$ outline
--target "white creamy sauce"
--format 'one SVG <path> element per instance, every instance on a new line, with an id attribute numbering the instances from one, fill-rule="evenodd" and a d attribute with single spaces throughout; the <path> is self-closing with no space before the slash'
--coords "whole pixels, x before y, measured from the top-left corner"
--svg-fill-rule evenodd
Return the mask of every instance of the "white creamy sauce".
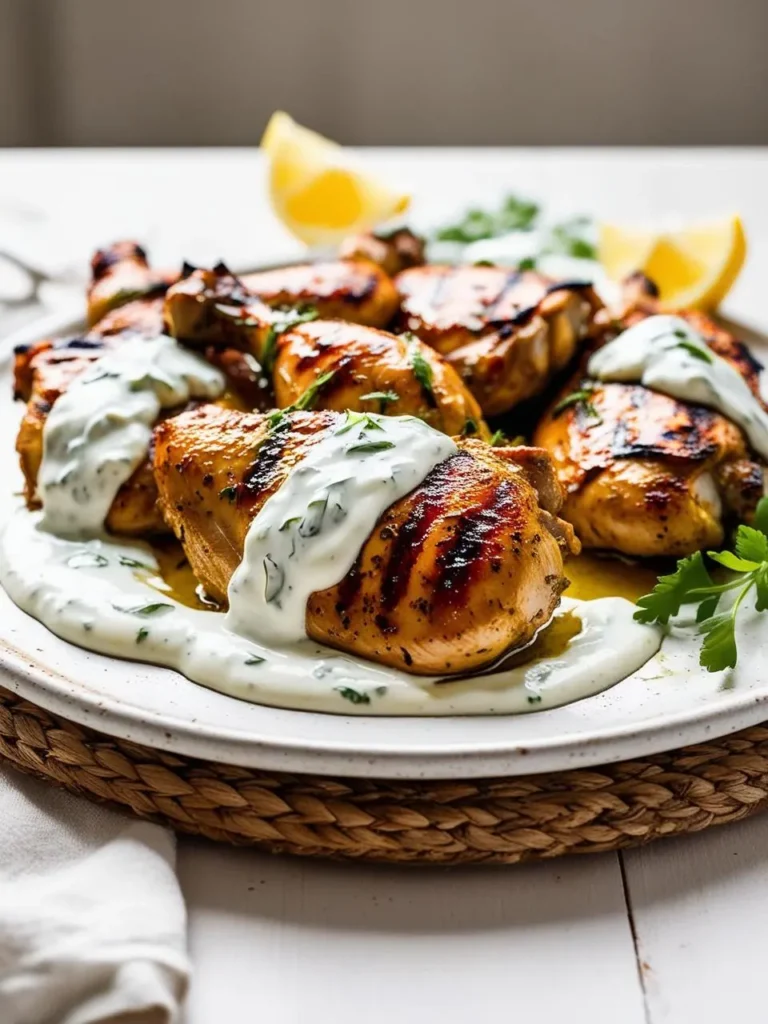
<path id="1" fill-rule="evenodd" d="M 232 631 L 261 642 L 281 645 L 295 643 L 306 638 L 305 623 L 307 601 L 312 593 L 322 591 L 340 582 L 349 571 L 380 516 L 394 503 L 418 486 L 435 466 L 458 451 L 454 440 L 412 417 L 395 417 L 350 413 L 338 428 L 321 439 L 266 502 L 252 522 L 245 541 L 244 556 L 229 585 L 227 625 Z"/>
<path id="2" fill-rule="evenodd" d="M 604 382 L 639 382 L 649 388 L 678 399 L 714 408 L 743 429 L 753 449 L 764 458 L 768 460 L 768 416 L 739 372 L 709 348 L 703 338 L 682 318 L 671 315 L 656 315 L 641 321 L 624 331 L 614 340 L 593 354 L 588 363 L 588 374 Z"/>
<path id="3" fill-rule="evenodd" d="M 619 597 L 584 602 L 565 599 L 557 613 L 574 615 L 582 625 L 561 653 L 459 679 L 412 676 L 308 641 L 304 627 L 308 596 L 343 580 L 383 511 L 423 481 L 431 469 L 457 451 L 455 442 L 416 419 L 351 413 L 313 446 L 254 518 L 246 539 L 244 557 L 229 586 L 230 612 L 178 604 L 160 578 L 151 548 L 104 535 L 103 523 L 118 489 L 146 455 L 152 427 L 161 408 L 183 404 L 191 397 L 217 397 L 225 385 L 219 372 L 169 338 L 162 337 L 106 354 L 57 401 L 46 422 L 40 485 L 43 513 L 17 509 L 0 538 L 0 581 L 14 602 L 64 640 L 103 654 L 146 661 L 176 669 L 195 682 L 248 701 L 305 710 L 392 715 L 502 714 L 543 710 L 597 693 L 635 672 L 660 649 L 661 631 L 633 621 L 634 605 Z"/>
<path id="4" fill-rule="evenodd" d="M 150 340 L 136 339 L 96 360 L 90 370 L 76 379 L 52 407 L 43 429 L 43 455 L 37 487 L 44 508 L 44 528 L 63 536 L 91 536 L 100 533 L 117 492 L 147 455 L 153 426 L 161 409 L 184 405 L 190 398 L 217 398 L 225 388 L 222 374 L 199 356 L 182 348 L 173 338 L 162 336 Z"/>
<path id="5" fill-rule="evenodd" d="M 224 613 L 183 606 L 145 582 L 158 570 L 149 548 L 112 539 L 72 540 L 57 537 L 40 528 L 40 515 L 19 508 L 0 537 L 0 581 L 14 602 L 60 637 L 79 646 L 111 656 L 141 660 L 177 669 L 191 680 L 234 697 L 268 705 L 343 714 L 394 715 L 509 714 L 543 710 L 587 697 L 607 688 L 635 672 L 659 650 L 661 631 L 633 621 L 634 604 L 622 598 L 605 598 L 586 602 L 564 599 L 557 614 L 575 613 L 583 627 L 560 655 L 456 681 L 409 675 L 306 641 L 282 649 L 255 643 L 228 630 Z"/>

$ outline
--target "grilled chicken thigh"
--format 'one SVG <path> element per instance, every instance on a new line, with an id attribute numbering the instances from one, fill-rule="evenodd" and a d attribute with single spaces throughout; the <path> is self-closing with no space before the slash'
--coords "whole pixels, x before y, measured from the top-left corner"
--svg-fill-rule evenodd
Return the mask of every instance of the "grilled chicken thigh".
<path id="1" fill-rule="evenodd" d="M 179 277 L 177 273 L 159 271 L 149 266 L 146 253 L 136 242 L 117 242 L 106 249 L 96 251 L 91 261 L 92 279 L 87 292 L 88 304 L 87 309 L 88 323 L 91 327 L 101 320 L 108 312 L 136 299 L 145 299 L 164 294 L 168 286 Z"/>
<path id="2" fill-rule="evenodd" d="M 751 452 L 740 429 L 716 411 L 677 400 L 637 384 L 594 382 L 579 374 L 565 388 L 534 432 L 534 442 L 550 451 L 560 481 L 565 491 L 564 517 L 571 522 L 585 547 L 614 549 L 633 556 L 681 556 L 703 548 L 719 547 L 724 538 L 724 525 L 730 519 L 748 520 L 765 490 L 766 470 L 760 459 Z M 744 345 L 699 312 L 679 312 L 719 355 L 727 360 L 743 375 L 758 398 L 760 366 Z M 636 280 L 626 306 L 610 326 L 609 335 L 659 311 L 650 284 Z M 570 395 L 573 400 L 558 413 L 558 404 Z"/>
<path id="3" fill-rule="evenodd" d="M 311 304 L 323 319 L 340 319 L 368 326 L 382 327 L 388 324 L 397 310 L 398 297 L 393 283 L 380 267 L 367 260 L 340 260 L 330 262 L 291 266 L 245 275 L 240 279 L 246 290 L 272 307 L 287 306 L 293 307 Z"/>
<path id="4" fill-rule="evenodd" d="M 75 380 L 107 352 L 119 346 L 141 344 L 144 339 L 157 337 L 163 330 L 163 302 L 162 298 L 130 303 L 111 312 L 84 336 L 45 340 L 16 350 L 15 357 L 15 395 L 28 403 L 20 425 L 16 445 L 24 478 L 27 503 L 32 507 L 38 506 L 37 479 L 43 454 L 43 435 L 45 422 L 53 405 Z M 149 462 L 144 462 L 120 489 L 105 523 L 111 532 L 135 536 L 168 531 L 156 506 L 157 492 Z M 208 350 L 209 360 L 222 370 L 230 387 L 221 400 L 225 405 L 240 408 L 252 407 L 254 396 L 259 393 L 259 373 L 248 366 L 242 353 L 229 350 Z"/>
<path id="5" fill-rule="evenodd" d="M 339 254 L 341 259 L 363 260 L 367 259 L 377 264 L 391 277 L 411 267 L 422 266 L 425 262 L 425 241 L 405 227 L 388 233 L 369 232 L 346 239 L 340 248 Z"/>
<path id="6" fill-rule="evenodd" d="M 478 404 L 448 362 L 417 339 L 409 340 L 375 329 L 338 320 L 316 320 L 285 328 L 292 315 L 274 311 L 247 293 L 242 281 L 220 268 L 196 271 L 170 289 L 166 298 L 166 315 L 172 334 L 189 343 L 209 344 L 216 343 L 247 350 L 257 358 L 273 380 L 276 404 L 281 408 L 293 404 L 322 375 L 333 374 L 315 394 L 312 407 L 321 409 L 366 411 L 418 416 L 447 434 L 476 434 L 486 439 L 489 435 Z"/>
<path id="7" fill-rule="evenodd" d="M 400 329 L 411 331 L 443 355 L 453 365 L 479 402 L 486 415 L 500 414 L 543 390 L 554 373 L 567 365 L 591 325 L 593 314 L 601 305 L 590 285 L 579 283 L 556 283 L 538 273 L 483 266 L 454 267 L 432 265 L 404 271 L 394 279 L 401 298 Z"/>
<path id="8" fill-rule="evenodd" d="M 487 664 L 510 648 L 525 644 L 550 617 L 566 584 L 562 555 L 578 548 L 570 527 L 557 518 L 561 495 L 546 454 L 534 449 L 495 450 L 480 440 L 459 440 L 459 452 L 436 467 L 418 487 L 383 513 L 351 570 L 339 584 L 310 596 L 306 617 L 308 636 L 331 646 L 416 673 L 458 673 Z M 339 413 L 289 413 L 278 430 L 265 417 L 204 406 L 159 424 L 155 431 L 154 464 L 164 514 L 183 546 L 197 578 L 211 595 L 223 603 L 231 576 L 241 560 L 247 529 L 269 496 L 279 488 L 289 472 L 323 436 L 345 421 Z"/>

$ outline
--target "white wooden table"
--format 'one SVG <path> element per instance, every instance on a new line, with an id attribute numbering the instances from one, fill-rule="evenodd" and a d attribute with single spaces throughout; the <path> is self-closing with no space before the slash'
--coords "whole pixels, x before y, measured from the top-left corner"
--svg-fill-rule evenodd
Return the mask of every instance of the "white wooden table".
<path id="1" fill-rule="evenodd" d="M 189 840 L 179 842 L 179 873 L 189 907 L 191 951 L 195 970 L 186 1024 L 331 1024 L 400 1024 L 531 1021 L 601 1024 L 747 1024 L 768 1019 L 760 984 L 768 951 L 768 815 L 747 822 L 635 851 L 505 869 L 411 870 L 281 859 Z M 261 165 L 254 151 L 0 152 L 0 249 L 21 246 L 49 269 L 59 269 L 97 244 L 122 234 L 147 239 L 157 260 L 209 261 L 223 255 L 234 267 L 290 255 L 297 250 L 265 209 Z M 434 221 L 469 202 L 483 203 L 506 190 L 543 197 L 554 214 L 584 212 L 633 219 L 741 210 L 750 236 L 752 256 L 726 310 L 743 321 L 759 323 L 768 277 L 768 151 L 408 151 L 372 151 L 370 158 L 414 188 L 423 220 Z M 41 310 L 21 309 L 0 322 L 0 332 Z M 72 299 L 56 287 L 45 294 L 49 309 Z"/>

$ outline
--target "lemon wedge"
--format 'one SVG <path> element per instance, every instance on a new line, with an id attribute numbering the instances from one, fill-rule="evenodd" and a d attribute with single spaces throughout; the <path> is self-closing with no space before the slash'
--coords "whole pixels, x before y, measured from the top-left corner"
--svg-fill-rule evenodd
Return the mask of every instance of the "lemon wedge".
<path id="1" fill-rule="evenodd" d="M 298 124 L 286 113 L 279 111 L 272 115 L 261 141 L 261 147 L 269 162 L 268 176 L 270 201 L 277 216 L 291 232 L 308 245 L 329 245 L 337 243 L 349 234 L 367 230 L 404 212 L 409 206 L 410 196 L 393 190 L 353 163 L 342 147 L 319 134 Z"/>
<path id="2" fill-rule="evenodd" d="M 746 255 L 746 237 L 741 219 L 735 215 L 722 219 L 692 224 L 676 232 L 662 233 L 637 230 L 616 224 L 604 223 L 599 226 L 598 257 L 611 279 L 619 280 L 636 271 L 641 271 L 658 285 L 662 305 L 667 308 L 695 308 L 706 311 L 714 310 L 730 291 L 744 263 Z"/>

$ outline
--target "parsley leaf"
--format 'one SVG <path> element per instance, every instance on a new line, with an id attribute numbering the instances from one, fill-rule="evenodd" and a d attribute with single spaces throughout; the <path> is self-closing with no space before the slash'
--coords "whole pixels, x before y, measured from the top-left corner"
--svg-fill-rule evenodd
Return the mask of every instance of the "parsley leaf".
<path id="1" fill-rule="evenodd" d="M 434 405 L 433 376 L 433 368 L 426 358 L 422 349 L 420 340 L 411 333 L 402 336 L 412 346 L 411 357 L 411 366 L 414 376 Z"/>
<path id="2" fill-rule="evenodd" d="M 361 692 L 349 687 L 343 686 L 337 686 L 333 689 L 339 693 L 342 698 L 347 700 L 353 704 L 371 704 L 370 697 L 367 693 Z"/>
<path id="3" fill-rule="evenodd" d="M 435 235 L 436 240 L 466 244 L 503 235 L 515 231 L 531 231 L 535 226 L 541 209 L 537 203 L 510 194 L 502 202 L 498 209 L 491 212 L 476 208 L 468 210 L 458 222 L 440 228 Z"/>
<path id="4" fill-rule="evenodd" d="M 709 364 L 713 363 L 713 359 L 710 353 L 706 350 L 685 337 L 677 342 L 676 347 L 685 349 L 689 354 L 702 361 Z"/>
<path id="5" fill-rule="evenodd" d="M 353 445 L 346 449 L 346 454 L 359 453 L 366 453 L 387 450 L 395 447 L 394 442 L 386 440 L 376 440 L 372 441 L 362 440 L 358 443 Z"/>
<path id="6" fill-rule="evenodd" d="M 687 597 L 692 591 L 711 587 L 713 582 L 705 566 L 701 551 L 692 555 L 678 561 L 676 570 L 672 574 L 661 576 L 651 593 L 640 598 L 637 602 L 638 607 L 634 614 L 635 620 L 644 623 L 658 622 L 666 625 L 670 618 L 678 613 L 682 605 L 689 602 Z"/>
<path id="7" fill-rule="evenodd" d="M 741 524 L 737 530 L 735 540 L 735 547 L 737 555 L 742 559 L 760 563 L 768 561 L 768 536 L 759 529 Z"/>
<path id="8" fill-rule="evenodd" d="M 544 249 L 545 253 L 564 255 L 580 259 L 597 260 L 597 252 L 596 247 L 589 237 L 592 221 L 587 217 L 576 217 L 555 225 L 551 230 L 549 239 Z"/>
<path id="9" fill-rule="evenodd" d="M 705 636 L 700 655 L 700 665 L 712 672 L 734 667 L 737 660 L 737 651 L 735 635 L 735 618 L 733 614 L 727 613 L 710 617 L 699 624 L 700 632 Z"/>
<path id="10" fill-rule="evenodd" d="M 398 401 L 400 396 L 394 391 L 389 390 L 387 391 L 377 391 L 368 393 L 360 397 L 360 401 L 378 401 L 380 405 L 380 410 L 382 413 L 388 404 Z"/>
<path id="11" fill-rule="evenodd" d="M 753 520 L 753 527 L 768 537 L 768 497 L 762 497 L 758 503 Z"/>
<path id="12" fill-rule="evenodd" d="M 723 583 L 715 583 L 707 570 L 700 552 L 679 561 L 675 573 L 660 577 L 653 591 L 638 600 L 634 617 L 638 622 L 667 624 L 670 618 L 678 613 L 683 604 L 697 604 L 696 621 L 703 640 L 700 653 L 700 665 L 710 671 L 721 671 L 735 667 L 738 656 L 736 634 L 736 626 L 739 610 L 746 597 L 754 590 L 756 612 L 768 611 L 768 534 L 765 529 L 768 506 L 765 498 L 759 502 L 754 519 L 756 526 L 740 525 L 736 533 L 735 551 L 707 552 L 708 557 L 734 574 Z M 737 594 L 727 611 L 718 613 L 720 598 L 731 590 Z"/>
<path id="13" fill-rule="evenodd" d="M 567 395 L 556 404 L 552 411 L 552 417 L 556 419 L 570 407 L 581 407 L 585 415 L 595 421 L 595 425 L 601 425 L 603 420 L 592 401 L 592 394 L 595 389 L 594 385 L 586 383 L 579 389 Z"/>

